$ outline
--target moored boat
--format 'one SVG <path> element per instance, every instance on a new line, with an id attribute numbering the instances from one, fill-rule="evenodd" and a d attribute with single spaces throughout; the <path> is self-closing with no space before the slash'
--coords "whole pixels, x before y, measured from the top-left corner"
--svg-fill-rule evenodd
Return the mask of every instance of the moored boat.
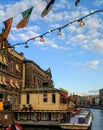
<path id="1" fill-rule="evenodd" d="M 61 123 L 60 126 L 62 129 L 73 130 L 87 130 L 91 127 L 93 116 L 92 112 L 91 111 L 86 109 L 82 109 L 79 113 L 71 117 L 69 121 L 64 123 Z"/>

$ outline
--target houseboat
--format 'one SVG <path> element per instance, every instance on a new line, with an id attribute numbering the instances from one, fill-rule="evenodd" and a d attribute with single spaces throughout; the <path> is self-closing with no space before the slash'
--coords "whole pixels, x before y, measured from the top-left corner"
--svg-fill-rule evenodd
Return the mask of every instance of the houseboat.
<path id="1" fill-rule="evenodd" d="M 22 89 L 21 100 L 21 105 L 19 109 L 20 110 L 14 111 L 15 115 L 15 119 L 19 124 L 24 125 L 34 125 L 39 126 L 43 125 L 48 126 L 59 126 L 62 119 L 69 117 L 70 114 L 68 110 L 68 93 L 64 92 L 61 90 L 54 88 L 40 88 L 38 89 L 30 89 L 28 90 L 26 88 L 24 92 Z M 27 91 L 26 93 L 26 89 Z"/>
<path id="2" fill-rule="evenodd" d="M 91 127 L 93 116 L 92 112 L 89 110 L 83 110 L 85 109 L 81 110 L 82 111 L 77 114 L 71 117 L 68 122 L 64 123 L 61 123 L 60 126 L 62 129 L 73 130 L 89 130 L 90 126 Z"/>

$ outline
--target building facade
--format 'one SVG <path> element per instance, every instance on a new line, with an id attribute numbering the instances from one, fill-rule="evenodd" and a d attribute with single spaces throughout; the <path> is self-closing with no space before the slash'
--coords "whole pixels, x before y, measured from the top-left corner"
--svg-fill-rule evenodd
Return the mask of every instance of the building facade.
<path id="1" fill-rule="evenodd" d="M 29 60 L 24 60 L 25 70 L 25 88 L 32 88 L 36 89 L 34 88 L 48 87 L 52 88 L 53 86 L 52 76 L 51 71 L 52 70 L 48 69 L 45 71 L 44 70 L 40 68 L 41 67 L 34 62 L 35 61 Z"/>
<path id="2" fill-rule="evenodd" d="M 100 104 L 99 104 L 102 108 L 103 106 L 103 89 L 100 89 L 99 92 L 100 100 Z"/>
<path id="3" fill-rule="evenodd" d="M 33 125 L 37 124 L 41 125 L 42 120 L 43 121 L 43 125 L 47 125 L 47 120 L 49 126 L 50 122 L 53 126 L 55 122 L 57 126 L 57 124 L 62 120 L 67 117 L 69 112 L 68 109 L 68 92 L 63 92 L 65 91 L 54 88 L 52 79 L 52 75 L 50 69 L 50 68 L 45 71 L 40 68 L 36 63 L 30 60 L 25 59 L 24 62 L 24 71 L 23 75 L 25 75 L 25 83 L 24 87 L 22 87 L 21 97 L 21 101 L 19 111 L 15 111 L 16 119 L 20 124 L 35 124 Z"/>
<path id="4" fill-rule="evenodd" d="M 23 80 L 23 63 L 24 57 L 22 53 L 17 53 L 14 49 L 10 47 L 10 45 L 7 40 L 4 40 L 1 36 L 0 38 L 0 101 L 3 102 L 4 109 L 10 109 L 14 110 L 19 108 L 18 107 L 20 103 L 20 97 L 21 91 Z"/>
<path id="5" fill-rule="evenodd" d="M 19 53 L 14 50 L 8 42 L 9 41 L 5 40 L 0 36 L 0 108 L 1 113 L 5 112 L 4 116 L 2 113 L 0 116 L 1 119 L 2 117 L 2 121 L 0 123 L 5 122 L 6 117 L 9 123 L 9 121 L 8 117 L 10 117 L 9 115 L 5 115 L 7 111 L 1 111 L 2 110 L 8 110 L 15 113 L 15 120 L 20 121 L 20 125 L 21 124 L 26 121 L 27 121 L 27 125 L 29 120 L 34 122 L 30 122 L 34 124 L 37 122 L 34 121 L 47 121 L 45 122 L 46 124 L 48 120 L 50 124 L 51 122 L 52 121 L 57 121 L 57 123 L 61 121 L 63 119 L 67 117 L 68 113 L 68 93 L 62 91 L 55 88 L 54 87 L 52 79 L 52 76 L 50 68 L 46 70 L 41 69 L 39 65 L 38 65 L 34 62 L 30 60 L 25 59 L 23 53 Z"/>

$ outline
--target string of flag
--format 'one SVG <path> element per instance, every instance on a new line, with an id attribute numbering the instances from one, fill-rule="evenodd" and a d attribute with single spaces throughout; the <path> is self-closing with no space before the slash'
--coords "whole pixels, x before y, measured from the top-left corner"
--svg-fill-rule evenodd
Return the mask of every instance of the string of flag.
<path id="1" fill-rule="evenodd" d="M 23 28 L 28 24 L 33 8 L 33 7 L 30 8 L 22 12 L 22 16 L 23 18 L 22 19 L 16 26 L 17 29 Z M 5 27 L 3 30 L 2 35 L 3 38 L 6 39 L 8 38 L 9 32 L 10 32 L 13 20 L 13 17 L 12 17 L 8 19 L 3 22 L 3 23 Z M 41 17 L 43 17 L 49 13 L 52 8 L 55 1 L 56 0 L 46 0 L 44 1 L 48 4 L 46 6 L 41 13 Z M 75 0 L 75 5 L 78 6 L 78 3 L 81 1 L 79 0 Z"/>
<path id="2" fill-rule="evenodd" d="M 23 18 L 22 19 L 16 26 L 17 29 L 23 28 L 28 24 L 32 10 L 33 10 L 33 7 L 30 8 L 22 12 L 22 16 Z M 8 19 L 3 22 L 3 23 L 5 27 L 3 30 L 2 35 L 3 38 L 6 39 L 8 38 L 8 35 L 10 31 L 12 25 L 13 19 L 13 17 L 12 17 Z"/>
<path id="3" fill-rule="evenodd" d="M 80 18 L 70 22 L 62 26 L 55 28 L 51 30 L 49 30 L 46 32 L 42 34 L 29 39 L 26 41 L 22 43 L 20 43 L 14 44 L 10 47 L 13 48 L 16 46 L 25 45 L 25 48 L 28 48 L 28 42 L 32 40 L 34 41 L 36 38 L 40 38 L 40 42 L 44 42 L 44 38 L 43 37 L 49 33 L 53 32 L 58 30 L 58 34 L 57 32 L 58 35 L 62 35 L 61 30 L 70 25 L 76 22 L 79 22 L 80 26 L 84 26 L 85 25 L 83 21 L 83 19 L 84 19 L 90 16 L 91 15 L 95 14 L 96 13 L 103 12 L 103 10 L 96 10 L 98 11 L 93 11 L 90 13 Z"/>

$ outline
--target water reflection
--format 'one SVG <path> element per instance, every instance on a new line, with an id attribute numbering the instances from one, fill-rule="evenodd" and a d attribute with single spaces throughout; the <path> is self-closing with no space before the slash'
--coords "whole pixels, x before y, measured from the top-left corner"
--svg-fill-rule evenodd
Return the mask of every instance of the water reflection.
<path id="1" fill-rule="evenodd" d="M 96 109 L 92 109 L 93 114 L 94 116 L 91 130 L 103 130 L 103 110 Z"/>
<path id="2" fill-rule="evenodd" d="M 32 126 L 34 127 L 29 126 L 31 127 L 26 127 L 22 130 L 62 130 L 58 127 L 47 127 L 41 126 L 42 127 L 34 126 L 36 127 Z"/>

